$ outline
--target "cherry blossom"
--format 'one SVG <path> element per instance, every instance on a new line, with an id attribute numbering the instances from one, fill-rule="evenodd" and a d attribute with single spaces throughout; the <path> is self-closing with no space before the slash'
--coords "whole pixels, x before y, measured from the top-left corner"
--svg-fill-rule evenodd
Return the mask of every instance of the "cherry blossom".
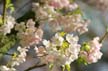
<path id="1" fill-rule="evenodd" d="M 6 16 L 6 21 L 0 28 L 0 32 L 1 32 L 5 35 L 10 33 L 12 28 L 14 28 L 15 23 L 16 25 L 15 19 L 11 16 Z"/>
<path id="2" fill-rule="evenodd" d="M 102 45 L 103 44 L 99 43 L 99 37 L 95 37 L 93 40 L 89 41 L 87 45 L 89 46 L 89 50 L 85 50 L 87 51 L 83 50 L 81 51 L 80 54 L 81 57 L 84 58 L 84 59 L 88 64 L 95 63 L 100 59 L 101 59 L 101 58 L 103 54 L 100 50 Z M 83 47 L 81 48 L 85 48 L 87 47 Z"/>
<path id="3" fill-rule="evenodd" d="M 50 0 L 49 3 L 49 5 L 55 8 L 61 8 L 65 7 L 69 5 L 69 0 Z"/>
<path id="4" fill-rule="evenodd" d="M 63 36 L 62 36 L 58 33 L 56 33 L 54 37 L 53 37 L 51 41 L 45 40 L 43 41 L 44 47 L 45 45 L 47 55 L 46 58 L 46 62 L 50 62 L 50 60 L 52 64 L 52 62 L 55 63 L 55 61 L 58 65 L 62 65 L 69 64 L 78 58 L 78 56 L 80 49 L 80 44 L 78 44 L 79 39 L 77 39 L 79 38 L 75 36 L 74 38 L 73 34 L 66 34 L 66 39 L 67 37 L 66 41 Z M 69 37 L 70 36 L 72 37 Z M 70 40 L 72 41 L 69 41 Z M 57 61 L 59 62 L 56 62 Z"/>
<path id="5" fill-rule="evenodd" d="M 20 40 L 21 38 L 20 43 L 22 46 L 26 46 L 30 45 L 37 44 L 42 40 L 43 34 L 43 30 L 40 28 L 36 28 L 35 26 L 35 22 L 31 19 L 29 19 L 26 24 L 22 23 L 17 25 L 16 23 L 16 30 L 20 32 L 17 33 L 17 35 L 19 38 Z M 21 27 L 20 28 L 20 26 L 21 26 Z M 21 31 L 21 29 L 22 29 L 22 30 Z"/>
<path id="6" fill-rule="evenodd" d="M 67 71 L 70 71 L 70 64 L 76 60 L 82 59 L 84 63 L 86 62 L 87 64 L 96 63 L 102 57 L 103 53 L 100 51 L 102 46 L 102 43 L 98 42 L 100 41 L 99 37 L 95 37 L 94 39 L 87 42 L 85 42 L 81 45 L 82 44 L 79 44 L 80 37 L 79 36 L 84 33 L 88 31 L 88 26 L 90 22 L 90 21 L 85 19 L 82 17 L 82 13 L 79 13 L 79 6 L 74 1 L 70 2 L 70 0 L 39 0 L 35 2 L 34 1 L 32 10 L 34 11 L 35 15 L 35 20 L 31 19 L 26 20 L 28 21 L 17 23 L 13 17 L 11 16 L 6 15 L 4 24 L 1 24 L 2 22 L 2 16 L 0 15 L 0 33 L 4 34 L 4 36 L 8 37 L 7 34 L 14 35 L 18 40 L 15 41 L 20 43 L 18 44 L 21 45 L 17 47 L 17 52 L 14 53 L 10 56 L 12 57 L 10 61 L 9 60 L 9 65 L 1 65 L 0 67 L 0 71 L 17 71 L 14 66 L 18 66 L 26 61 L 27 53 L 31 47 L 35 47 L 32 49 L 34 49 L 36 54 L 35 55 L 40 59 L 41 63 L 44 63 L 50 66 L 50 64 L 60 66 L 65 66 L 63 67 L 67 69 Z M 51 32 L 49 33 L 53 33 L 52 37 L 46 36 L 50 38 L 48 39 L 47 39 L 43 37 L 44 33 L 44 30 L 46 34 L 46 27 L 46 23 L 48 27 L 47 28 L 50 29 Z M 16 34 L 10 32 L 15 28 Z"/>

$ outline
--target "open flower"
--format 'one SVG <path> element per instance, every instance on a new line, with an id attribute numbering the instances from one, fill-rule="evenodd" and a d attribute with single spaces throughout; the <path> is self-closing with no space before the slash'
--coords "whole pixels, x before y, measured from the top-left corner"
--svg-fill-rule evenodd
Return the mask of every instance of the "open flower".
<path id="1" fill-rule="evenodd" d="M 78 36 L 73 36 L 73 34 L 68 34 L 66 35 L 66 39 L 69 43 L 74 44 L 76 44 L 77 43 L 79 39 Z M 74 41 L 74 42 L 73 43 L 73 41 Z"/>
<path id="2" fill-rule="evenodd" d="M 15 23 L 16 25 L 15 19 L 11 16 L 6 16 L 6 21 L 0 28 L 0 32 L 1 32 L 5 35 L 10 33 L 12 28 L 14 28 Z"/>
<path id="3" fill-rule="evenodd" d="M 57 46 L 61 46 L 64 40 L 64 39 L 62 36 L 61 37 L 59 33 L 56 33 L 54 37 L 51 39 L 53 44 Z"/>
<path id="4" fill-rule="evenodd" d="M 50 41 L 46 40 L 43 40 L 43 45 L 46 47 L 50 47 Z"/>

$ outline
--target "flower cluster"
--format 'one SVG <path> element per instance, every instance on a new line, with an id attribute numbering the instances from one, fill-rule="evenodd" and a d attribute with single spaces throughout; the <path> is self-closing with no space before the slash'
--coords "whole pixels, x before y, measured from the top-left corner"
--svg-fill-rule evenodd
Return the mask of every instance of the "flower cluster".
<path id="1" fill-rule="evenodd" d="M 4 24 L 0 27 L 0 33 L 3 33 L 5 35 L 10 33 L 12 28 L 14 28 L 15 23 L 16 25 L 15 19 L 11 16 L 6 16 L 6 20 Z"/>
<path id="2" fill-rule="evenodd" d="M 100 58 L 101 60 L 102 52 L 100 50 L 102 46 L 101 42 L 100 44 L 99 41 L 99 37 L 95 37 L 94 39 L 88 42 L 83 44 L 82 49 L 80 52 L 80 57 L 84 59 L 84 62 L 85 60 L 87 64 L 96 63 Z"/>
<path id="3" fill-rule="evenodd" d="M 72 14 L 79 9 L 78 5 L 75 3 L 70 3 L 69 0 L 48 0 L 46 3 L 45 1 L 43 6 L 43 3 L 41 6 L 41 3 L 34 3 L 33 6 L 33 12 L 34 10 L 36 14 L 36 18 L 42 23 L 40 24 L 44 23 L 45 25 L 46 21 L 50 26 L 51 28 L 52 26 L 52 30 L 55 31 L 63 30 L 67 32 L 72 32 L 77 30 L 80 34 L 84 33 L 88 31 L 87 27 L 89 23 L 89 22 L 88 20 L 84 20 L 81 15 L 80 13 L 72 15 L 68 15 L 71 14 L 72 12 Z"/>
<path id="4" fill-rule="evenodd" d="M 13 67 L 18 66 L 22 63 L 26 61 L 26 56 L 27 56 L 26 52 L 28 51 L 29 47 L 25 47 L 23 48 L 19 46 L 17 49 L 17 51 L 20 53 L 18 55 L 16 54 L 15 53 L 11 60 L 11 63 L 10 61 L 8 65 L 7 63 L 7 67 L 6 65 L 0 66 L 0 70 L 3 71 L 18 71 Z"/>
<path id="5" fill-rule="evenodd" d="M 18 36 L 20 40 L 20 44 L 23 46 L 29 46 L 34 44 L 38 44 L 42 39 L 43 34 L 43 30 L 40 28 L 36 28 L 35 26 L 35 22 L 31 19 L 29 19 L 26 24 L 23 22 L 19 24 L 16 24 L 15 26 L 15 30 L 18 31 L 17 36 Z"/>
<path id="6" fill-rule="evenodd" d="M 76 32 L 77 31 L 79 34 L 82 34 L 88 31 L 88 28 L 87 27 L 89 23 L 89 21 L 85 20 L 83 20 L 80 14 L 77 14 L 77 15 L 70 15 L 70 16 L 59 16 L 56 19 L 52 20 L 49 22 L 50 23 L 50 25 L 53 25 L 53 29 L 57 26 L 58 28 L 56 28 L 55 30 L 62 30 L 63 29 L 64 31 L 66 31 L 66 32 Z M 61 27 L 59 28 L 59 27 Z"/>
<path id="7" fill-rule="evenodd" d="M 61 65 L 62 67 L 62 65 L 71 64 L 71 62 L 72 62 L 78 58 L 78 56 L 80 49 L 80 44 L 78 44 L 79 38 L 77 36 L 73 36 L 73 34 L 67 34 L 62 36 L 61 33 L 56 33 L 54 37 L 52 37 L 51 41 L 45 40 L 43 40 L 43 46 L 44 44 L 43 48 L 47 50 L 42 50 L 44 51 L 42 52 L 45 53 L 45 51 L 46 51 L 46 55 L 47 54 L 45 58 L 45 62 L 48 63 L 55 63 L 56 64 L 57 62 L 57 65 Z M 41 52 L 40 48 L 40 46 L 38 50 L 36 50 L 37 54 L 39 53 L 40 54 L 39 52 Z"/>
<path id="8" fill-rule="evenodd" d="M 12 58 L 12 62 L 11 65 L 12 67 L 17 66 L 26 61 L 26 56 L 27 56 L 26 52 L 28 51 L 29 47 L 25 47 L 23 48 L 19 46 L 17 49 L 17 50 L 19 53 L 19 55 L 15 57 Z"/>

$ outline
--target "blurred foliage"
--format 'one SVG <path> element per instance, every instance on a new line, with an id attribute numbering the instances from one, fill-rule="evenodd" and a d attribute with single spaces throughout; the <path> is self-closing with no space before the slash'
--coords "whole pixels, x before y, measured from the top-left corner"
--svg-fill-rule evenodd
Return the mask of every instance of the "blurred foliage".
<path id="1" fill-rule="evenodd" d="M 68 13 L 68 15 L 70 15 L 81 14 L 82 15 L 81 9 L 79 8 L 78 8 L 73 11 Z"/>
<path id="2" fill-rule="evenodd" d="M 4 54 L 7 53 L 10 48 L 12 48 L 13 45 L 15 45 L 16 40 L 14 35 L 9 36 L 11 35 L 5 36 L 4 35 L 0 33 L 0 60 Z"/>
<path id="3" fill-rule="evenodd" d="M 10 1 L 12 0 L 6 0 L 6 9 L 10 9 L 11 13 L 14 12 L 14 6 L 12 2 Z"/>

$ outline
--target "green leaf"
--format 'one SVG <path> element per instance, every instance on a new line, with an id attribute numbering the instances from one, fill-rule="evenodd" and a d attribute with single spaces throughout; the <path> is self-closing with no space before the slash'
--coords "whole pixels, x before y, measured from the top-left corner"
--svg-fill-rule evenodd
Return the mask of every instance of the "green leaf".
<path id="1" fill-rule="evenodd" d="M 51 63 L 49 65 L 49 69 L 52 70 L 52 69 L 54 65 L 55 64 Z"/>
<path id="2" fill-rule="evenodd" d="M 62 69 L 62 71 L 65 71 L 65 66 L 63 64 Z"/>
<path id="3" fill-rule="evenodd" d="M 11 2 L 10 4 L 7 4 L 6 7 L 7 9 L 11 7 L 15 7 L 14 6 Z"/>
<path id="4" fill-rule="evenodd" d="M 13 7 L 14 6 L 11 2 L 8 6 L 9 7 Z"/>
<path id="5" fill-rule="evenodd" d="M 10 9 L 11 10 L 11 14 L 14 10 L 14 6 L 11 2 L 11 0 L 7 0 L 6 3 L 6 9 Z"/>
<path id="6" fill-rule="evenodd" d="M 0 59 L 4 56 L 2 55 L 6 55 L 4 54 L 8 52 L 11 47 L 12 49 L 12 47 L 15 43 L 16 42 L 15 37 L 16 36 L 5 36 L 2 34 L 0 34 Z"/>
<path id="7" fill-rule="evenodd" d="M 81 9 L 79 8 L 75 9 L 75 10 L 68 13 L 68 15 L 72 15 L 81 14 L 82 15 Z"/>
<path id="8" fill-rule="evenodd" d="M 10 7 L 11 14 L 12 13 L 16 10 L 15 9 L 14 7 Z"/>
<path id="9" fill-rule="evenodd" d="M 85 59 L 84 57 L 79 57 L 77 61 L 79 65 L 80 64 L 88 65 L 88 64 Z"/>
<path id="10" fill-rule="evenodd" d="M 6 0 L 6 4 L 10 4 L 11 2 L 11 0 Z"/>
<path id="11" fill-rule="evenodd" d="M 14 42 L 12 41 L 7 43 L 2 47 L 0 48 L 0 52 L 3 52 L 3 54 L 0 54 L 0 60 L 4 54 L 5 56 L 6 51 L 7 53 L 8 51 L 12 46 L 13 44 L 14 46 Z"/>
<path id="12" fill-rule="evenodd" d="M 89 64 L 87 62 L 83 62 L 85 63 L 83 64 L 87 66 Z"/>
<path id="13" fill-rule="evenodd" d="M 70 71 L 71 67 L 70 68 L 70 64 L 66 64 L 65 67 L 67 70 L 68 71 Z"/>
<path id="14" fill-rule="evenodd" d="M 2 18 L 0 15 L 0 27 L 3 23 Z"/>

